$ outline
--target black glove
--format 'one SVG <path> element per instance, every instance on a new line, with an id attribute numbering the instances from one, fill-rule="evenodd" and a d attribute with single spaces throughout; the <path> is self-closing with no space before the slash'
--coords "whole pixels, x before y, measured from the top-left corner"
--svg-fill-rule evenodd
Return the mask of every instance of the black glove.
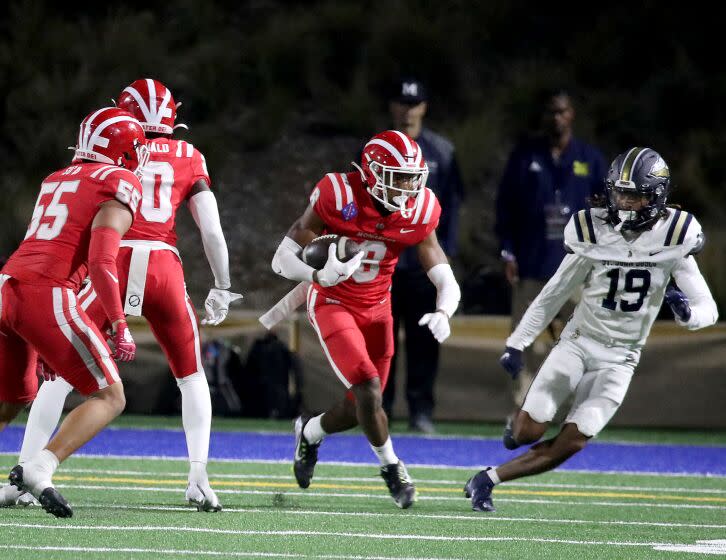
<path id="1" fill-rule="evenodd" d="M 523 367 L 523 360 L 522 351 L 508 346 L 505 347 L 505 351 L 499 360 L 500 365 L 509 373 L 513 380 L 515 381 Z"/>
<path id="2" fill-rule="evenodd" d="M 677 316 L 680 321 L 685 323 L 688 322 L 691 316 L 691 310 L 687 296 L 674 285 L 670 284 L 667 288 L 665 293 L 664 300 L 670 307 L 673 313 Z"/>

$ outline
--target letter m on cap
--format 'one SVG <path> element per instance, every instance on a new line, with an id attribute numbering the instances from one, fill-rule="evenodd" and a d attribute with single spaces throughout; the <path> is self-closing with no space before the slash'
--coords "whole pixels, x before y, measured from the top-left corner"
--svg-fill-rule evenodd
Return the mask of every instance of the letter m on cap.
<path id="1" fill-rule="evenodd" d="M 410 83 L 404 82 L 402 85 L 402 95 L 414 96 L 418 96 L 418 84 L 414 82 L 415 83 Z"/>

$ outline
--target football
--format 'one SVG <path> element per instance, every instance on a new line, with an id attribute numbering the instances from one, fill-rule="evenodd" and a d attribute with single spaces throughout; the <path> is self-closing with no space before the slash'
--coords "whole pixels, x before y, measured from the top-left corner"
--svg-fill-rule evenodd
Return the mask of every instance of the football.
<path id="1" fill-rule="evenodd" d="M 302 260 L 307 264 L 317 270 L 323 269 L 328 258 L 328 249 L 331 243 L 336 244 L 337 248 L 337 256 L 340 261 L 345 262 L 357 254 L 359 250 L 357 243 L 346 237 L 335 234 L 331 234 L 318 237 L 305 246 L 302 253 Z"/>

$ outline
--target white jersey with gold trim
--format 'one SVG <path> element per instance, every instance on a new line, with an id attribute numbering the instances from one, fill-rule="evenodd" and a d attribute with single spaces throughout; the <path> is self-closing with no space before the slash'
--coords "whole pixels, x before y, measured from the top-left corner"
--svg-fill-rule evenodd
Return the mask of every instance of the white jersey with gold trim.
<path id="1" fill-rule="evenodd" d="M 606 209 L 592 208 L 574 214 L 565 228 L 565 242 L 568 252 L 557 271 L 530 306 L 512 335 L 507 339 L 507 346 L 520 349 L 529 346 L 578 287 L 583 286 L 582 295 L 568 326 L 595 340 L 609 345 L 639 348 L 643 346 L 661 306 L 666 288 L 672 278 L 688 298 L 691 308 L 691 318 L 683 326 L 690 329 L 697 329 L 714 324 L 718 316 L 715 302 L 693 256 L 702 248 L 704 239 L 700 224 L 692 215 L 684 211 L 669 208 L 667 217 L 657 221 L 654 226 L 629 240 L 609 223 Z"/>

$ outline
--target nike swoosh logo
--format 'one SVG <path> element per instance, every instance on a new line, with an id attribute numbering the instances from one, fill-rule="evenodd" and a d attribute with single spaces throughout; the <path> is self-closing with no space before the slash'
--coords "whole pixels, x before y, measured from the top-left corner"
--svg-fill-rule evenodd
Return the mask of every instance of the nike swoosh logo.
<path id="1" fill-rule="evenodd" d="M 660 249 L 662 250 L 654 251 L 650 252 L 649 255 L 649 256 L 653 256 L 657 254 L 662 252 L 664 250 Z"/>
<path id="2" fill-rule="evenodd" d="M 416 230 L 414 229 L 407 229 L 401 228 L 399 232 L 403 234 L 413 232 Z"/>
<path id="3" fill-rule="evenodd" d="M 118 280 L 110 271 L 106 270 L 107 273 L 111 278 L 114 282 L 118 284 L 119 282 Z"/>

